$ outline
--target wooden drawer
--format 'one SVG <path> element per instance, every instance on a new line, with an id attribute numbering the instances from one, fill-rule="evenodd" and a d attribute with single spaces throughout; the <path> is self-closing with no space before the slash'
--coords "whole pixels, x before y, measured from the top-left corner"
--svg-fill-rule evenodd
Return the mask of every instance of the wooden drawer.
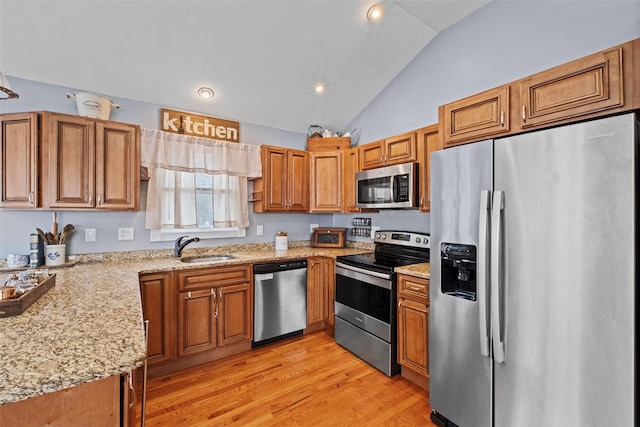
<path id="1" fill-rule="evenodd" d="M 398 291 L 399 297 L 411 299 L 411 300 L 428 304 L 429 292 L 429 280 L 412 276 L 400 274 L 398 277 Z"/>
<path id="2" fill-rule="evenodd" d="M 247 264 L 234 266 L 214 267 L 181 271 L 177 272 L 178 291 L 186 291 L 206 288 L 232 285 L 251 282 L 251 266 Z"/>

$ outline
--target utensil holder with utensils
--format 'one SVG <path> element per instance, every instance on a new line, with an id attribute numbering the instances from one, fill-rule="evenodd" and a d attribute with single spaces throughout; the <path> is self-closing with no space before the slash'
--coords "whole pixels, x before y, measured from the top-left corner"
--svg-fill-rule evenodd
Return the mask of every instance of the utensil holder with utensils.
<path id="1" fill-rule="evenodd" d="M 45 232 L 39 228 L 36 229 L 39 235 L 43 240 L 45 244 L 45 265 L 49 266 L 53 266 L 65 264 L 66 260 L 66 241 L 70 233 L 74 230 L 74 226 L 70 224 L 65 225 L 62 231 L 58 232 L 57 214 L 53 211 L 53 218 L 51 228 L 52 232 Z"/>

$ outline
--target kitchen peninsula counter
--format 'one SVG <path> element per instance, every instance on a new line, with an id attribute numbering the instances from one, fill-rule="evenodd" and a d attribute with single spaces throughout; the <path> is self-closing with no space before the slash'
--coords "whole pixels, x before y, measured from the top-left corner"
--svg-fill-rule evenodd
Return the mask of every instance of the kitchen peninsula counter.
<path id="1" fill-rule="evenodd" d="M 172 250 L 143 251 L 78 255 L 77 264 L 64 268 L 50 268 L 50 273 L 56 274 L 56 285 L 24 312 L 16 316 L 0 318 L 0 405 L 60 390 L 131 371 L 143 365 L 146 356 L 144 330 L 138 279 L 138 274 L 239 264 L 269 262 L 315 256 L 333 257 L 371 251 L 369 244 L 343 249 L 310 248 L 307 243 L 282 252 L 275 252 L 272 244 L 245 245 L 218 247 L 187 248 L 182 256 L 205 256 L 228 253 L 234 256 L 232 260 L 203 263 L 184 263 L 172 257 Z"/>

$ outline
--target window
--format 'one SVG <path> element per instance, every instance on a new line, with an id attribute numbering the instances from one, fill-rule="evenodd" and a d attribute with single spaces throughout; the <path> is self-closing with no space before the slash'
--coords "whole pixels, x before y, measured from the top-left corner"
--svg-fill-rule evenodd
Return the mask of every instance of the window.
<path id="1" fill-rule="evenodd" d="M 218 238 L 241 237 L 246 236 L 246 229 L 241 223 L 242 207 L 248 203 L 246 197 L 246 179 L 219 174 L 214 175 L 198 172 L 180 172 L 157 169 L 155 173 L 162 186 L 162 201 L 156 204 L 156 208 L 147 211 L 158 210 L 161 221 L 159 228 L 152 228 L 151 235 L 151 241 L 162 241 L 173 240 L 182 235 L 197 236 L 201 238 Z"/>
<path id="2" fill-rule="evenodd" d="M 178 236 L 188 234 L 203 238 L 220 237 L 244 237 L 249 223 L 247 184 L 248 177 L 261 177 L 260 147 L 246 144 L 232 143 L 170 133 L 155 130 L 143 129 L 141 137 L 142 165 L 148 167 L 150 174 L 147 196 L 145 227 L 151 230 L 151 241 L 173 240 Z"/>

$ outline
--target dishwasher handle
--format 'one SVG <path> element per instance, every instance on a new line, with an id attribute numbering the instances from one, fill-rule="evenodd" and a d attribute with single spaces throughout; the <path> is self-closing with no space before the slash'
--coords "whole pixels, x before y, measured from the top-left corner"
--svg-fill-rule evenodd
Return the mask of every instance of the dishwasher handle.
<path id="1" fill-rule="evenodd" d="M 261 264 L 255 264 L 253 270 L 254 274 L 258 274 L 273 273 L 283 271 L 301 269 L 307 269 L 307 259 L 302 260 L 295 260 Z"/>

